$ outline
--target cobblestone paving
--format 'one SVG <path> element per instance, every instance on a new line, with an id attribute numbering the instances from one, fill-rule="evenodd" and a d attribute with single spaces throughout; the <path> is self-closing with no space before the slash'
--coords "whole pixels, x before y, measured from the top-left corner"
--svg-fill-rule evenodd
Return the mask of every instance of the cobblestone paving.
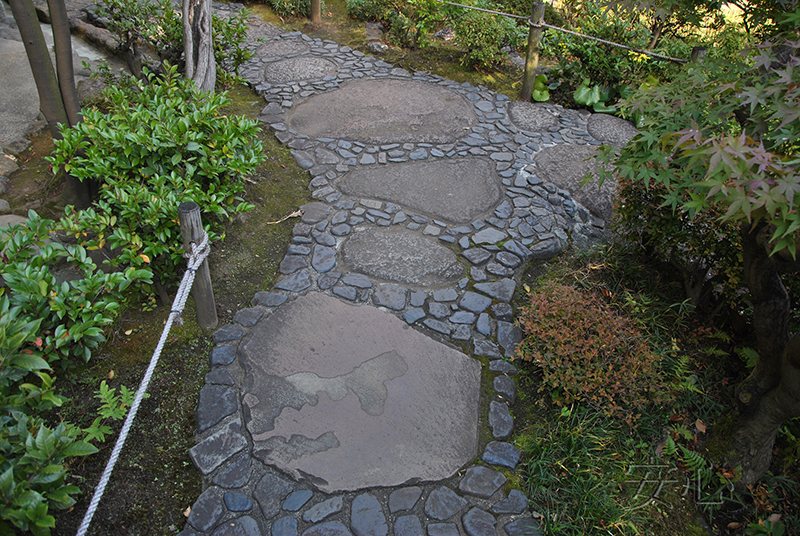
<path id="1" fill-rule="evenodd" d="M 269 26 L 251 18 L 251 35 L 270 36 L 269 40 L 250 43 L 255 57 L 244 66 L 243 75 L 267 101 L 260 119 L 292 153 L 298 165 L 309 172 L 313 202 L 306 205 L 280 269 L 282 276 L 271 291 L 257 292 L 249 308 L 237 312 L 233 323 L 215 331 L 210 371 L 199 397 L 197 444 L 189 454 L 204 477 L 205 489 L 194 505 L 182 535 L 425 535 L 506 535 L 539 534 L 534 509 L 520 490 L 510 488 L 506 474 L 517 467 L 521 453 L 512 443 L 516 368 L 508 361 L 521 337 L 510 306 L 517 286 L 515 277 L 526 262 L 551 258 L 568 247 L 581 247 L 603 236 L 604 222 L 574 199 L 571 192 L 537 176 L 536 158 L 552 148 L 579 147 L 582 160 L 588 147 L 619 141 L 623 126 L 555 106 L 512 102 L 506 95 L 424 73 L 412 73 L 333 42 L 295 33 L 278 34 Z M 263 406 L 255 384 L 277 380 L 291 384 L 276 412 L 304 411 L 317 404 L 317 399 L 295 400 L 321 381 L 339 381 L 326 387 L 331 400 L 360 393 L 343 372 L 310 376 L 308 370 L 273 372 L 254 382 L 252 364 L 263 349 L 258 329 L 283 329 L 283 311 L 316 295 L 378 314 L 392 313 L 401 326 L 432 338 L 466 359 L 455 347 L 480 359 L 491 388 L 481 395 L 480 415 L 475 416 L 477 451 L 458 470 L 436 480 L 415 478 L 389 485 L 352 486 L 348 477 L 338 491 L 330 481 L 275 459 L 309 456 L 339 446 L 335 435 L 291 438 L 300 450 L 269 450 L 254 434 L 275 426 L 263 426 Z M 298 110 L 316 98 L 366 80 L 445 89 L 472 114 L 461 136 L 414 142 L 405 130 L 393 141 L 371 133 L 358 136 L 356 118 L 339 138 L 303 134 L 309 126 Z M 465 220 L 448 200 L 426 205 L 425 198 L 403 197 L 404 190 L 425 184 L 426 176 L 464 163 L 483 171 L 477 188 L 498 188 L 499 195 L 488 208 L 474 203 Z M 388 385 L 415 365 L 409 359 L 381 354 L 387 367 L 372 385 Z M 372 415 L 383 413 L 386 393 L 377 401 L 359 395 L 361 409 Z M 417 177 L 394 191 L 388 184 L 363 185 L 394 173 L 397 180 Z M 366 455 L 332 472 L 365 471 L 371 462 Z M 362 344 L 345 335 L 333 336 L 337 344 Z M 439 437 L 426 458 L 448 440 Z"/>

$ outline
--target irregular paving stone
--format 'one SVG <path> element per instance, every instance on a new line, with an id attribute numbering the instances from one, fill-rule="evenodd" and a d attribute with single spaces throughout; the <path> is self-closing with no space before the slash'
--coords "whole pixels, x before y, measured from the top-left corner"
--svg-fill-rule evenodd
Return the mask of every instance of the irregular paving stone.
<path id="1" fill-rule="evenodd" d="M 323 232 L 313 232 L 312 234 L 315 240 L 319 245 L 323 246 L 332 247 L 336 245 L 336 240 L 331 234 Z"/>
<path id="2" fill-rule="evenodd" d="M 526 247 L 520 243 L 515 240 L 509 240 L 504 243 L 502 247 L 509 252 L 519 257 L 524 261 L 527 261 L 531 256 L 531 251 Z M 520 226 L 520 234 L 524 234 L 522 231 L 522 227 L 523 225 L 527 226 L 527 223 L 523 222 Z M 532 236 L 533 234 L 532 230 L 529 236 Z"/>
<path id="3" fill-rule="evenodd" d="M 298 532 L 298 523 L 296 519 L 290 516 L 285 516 L 278 519 L 272 524 L 271 531 L 271 536 L 297 536 Z"/>
<path id="4" fill-rule="evenodd" d="M 412 324 L 417 321 L 425 317 L 426 315 L 424 309 L 418 307 L 416 308 L 412 308 L 404 313 L 403 318 L 408 324 Z"/>
<path id="5" fill-rule="evenodd" d="M 219 344 L 224 342 L 228 342 L 240 339 L 244 332 L 241 326 L 231 324 L 223 326 L 214 332 L 213 337 L 215 343 Z"/>
<path id="6" fill-rule="evenodd" d="M 474 313 L 467 311 L 459 311 L 449 317 L 449 321 L 455 324 L 473 324 L 476 320 L 476 316 Z"/>
<path id="7" fill-rule="evenodd" d="M 238 397 L 236 391 L 226 386 L 220 385 L 206 385 L 200 390 L 198 407 L 196 411 L 196 420 L 200 433 L 219 423 L 225 417 L 234 413 L 238 410 Z"/>
<path id="8" fill-rule="evenodd" d="M 468 290 L 464 295 L 459 303 L 459 307 L 477 314 L 481 313 L 489 307 L 492 301 L 490 298 Z"/>
<path id="9" fill-rule="evenodd" d="M 513 352 L 513 351 L 522 339 L 521 331 L 519 327 L 511 323 L 503 321 L 497 321 L 497 338 L 499 345 L 506 350 L 506 356 L 509 357 L 509 352 Z"/>
<path id="10" fill-rule="evenodd" d="M 394 491 L 389 495 L 388 504 L 389 511 L 393 514 L 400 511 L 409 510 L 413 508 L 421 496 L 423 489 L 417 486 L 411 486 L 398 489 Z"/>
<path id="11" fill-rule="evenodd" d="M 438 302 L 450 302 L 455 301 L 458 297 L 458 293 L 454 289 L 450 288 L 450 289 L 437 290 L 433 292 L 433 299 Z"/>
<path id="12" fill-rule="evenodd" d="M 219 367 L 212 369 L 212 371 L 206 374 L 204 380 L 206 384 L 221 385 L 225 385 L 230 386 L 235 385 L 235 382 L 230 374 L 225 370 Z"/>
<path id="13" fill-rule="evenodd" d="M 374 495 L 368 493 L 364 493 L 355 497 L 352 502 L 351 509 L 350 528 L 355 536 L 386 536 L 388 533 L 388 526 L 380 503 Z"/>
<path id="14" fill-rule="evenodd" d="M 491 512 L 497 514 L 511 514 L 518 515 L 522 513 L 528 505 L 528 501 L 523 492 L 517 489 L 512 489 L 509 494 L 508 497 L 497 503 L 491 507 Z"/>
<path id="15" fill-rule="evenodd" d="M 424 303 L 427 298 L 427 294 L 425 292 L 417 290 L 413 290 L 410 295 L 410 305 L 413 307 L 421 307 Z"/>
<path id="16" fill-rule="evenodd" d="M 561 244 L 559 240 L 555 239 L 549 239 L 530 246 L 532 257 L 537 260 L 548 260 L 556 256 L 561 250 Z"/>
<path id="17" fill-rule="evenodd" d="M 284 499 L 292 490 L 293 486 L 291 481 L 273 472 L 267 472 L 258 482 L 253 492 L 253 496 L 258 503 L 265 518 L 270 519 L 276 516 L 280 511 L 281 505 Z"/>
<path id="18" fill-rule="evenodd" d="M 470 325 L 466 324 L 461 324 L 456 326 L 451 335 L 452 339 L 460 341 L 468 341 L 472 336 Z"/>
<path id="19" fill-rule="evenodd" d="M 210 360 L 212 367 L 219 366 L 226 366 L 231 364 L 236 357 L 236 348 L 232 346 L 221 346 L 213 349 L 211 353 Z"/>
<path id="20" fill-rule="evenodd" d="M 514 469 L 518 463 L 521 455 L 520 450 L 512 444 L 505 442 L 493 441 L 488 443 L 483 454 L 481 459 L 487 463 L 498 466 Z"/>
<path id="21" fill-rule="evenodd" d="M 311 283 L 309 271 L 307 269 L 303 269 L 282 280 L 275 285 L 276 288 L 293 292 L 300 292 L 310 287 Z"/>
<path id="22" fill-rule="evenodd" d="M 423 321 L 423 323 L 425 326 L 437 332 L 447 335 L 451 334 L 451 328 L 445 323 L 434 319 L 428 318 Z"/>
<path id="23" fill-rule="evenodd" d="M 472 236 L 472 241 L 476 244 L 490 244 L 494 245 L 503 240 L 508 236 L 505 232 L 492 227 L 487 227 L 476 233 Z"/>
<path id="24" fill-rule="evenodd" d="M 310 500 L 313 495 L 313 492 L 309 490 L 299 490 L 292 493 L 287 497 L 282 506 L 283 510 L 294 512 L 300 509 Z"/>
<path id="25" fill-rule="evenodd" d="M 488 263 L 485 268 L 490 274 L 502 277 L 509 277 L 515 274 L 513 270 L 502 265 L 497 263 Z"/>
<path id="26" fill-rule="evenodd" d="M 236 420 L 229 423 L 190 449 L 190 457 L 197 468 L 205 475 L 210 473 L 248 445 L 241 431 L 241 421 Z"/>
<path id="27" fill-rule="evenodd" d="M 511 253 L 505 251 L 497 252 L 496 258 L 499 263 L 509 268 L 515 268 L 521 264 L 521 259 L 517 256 Z"/>
<path id="28" fill-rule="evenodd" d="M 319 277 L 317 284 L 321 290 L 326 290 L 332 287 L 337 283 L 341 276 L 341 274 L 337 272 L 328 272 Z"/>
<path id="29" fill-rule="evenodd" d="M 223 488 L 232 489 L 239 488 L 245 485 L 248 481 L 252 472 L 252 458 L 248 454 L 239 456 L 218 471 L 212 480 L 212 483 Z"/>
<path id="30" fill-rule="evenodd" d="M 504 302 L 509 303 L 512 297 L 516 287 L 516 283 L 510 279 L 505 278 L 498 281 L 474 284 L 475 289 L 494 298 Z"/>
<path id="31" fill-rule="evenodd" d="M 351 301 L 355 301 L 357 297 L 357 292 L 356 288 L 348 286 L 335 286 L 332 292 L 336 295 Z"/>
<path id="32" fill-rule="evenodd" d="M 316 504 L 308 509 L 303 515 L 303 520 L 312 523 L 316 523 L 335 513 L 341 512 L 343 505 L 343 500 L 342 496 L 336 496 Z"/>
<path id="33" fill-rule="evenodd" d="M 330 247 L 318 245 L 315 244 L 312 259 L 312 266 L 317 272 L 322 273 L 328 272 L 336 266 L 336 250 Z"/>
<path id="34" fill-rule="evenodd" d="M 407 289 L 398 285 L 390 284 L 380 284 L 375 289 L 373 293 L 373 300 L 376 305 L 386 307 L 390 309 L 399 311 L 404 309 L 406 305 L 406 301 Z"/>
<path id="35" fill-rule="evenodd" d="M 500 440 L 507 439 L 511 434 L 513 430 L 513 420 L 507 405 L 501 402 L 491 401 L 489 413 L 489 423 L 493 433 L 493 438 Z"/>
<path id="36" fill-rule="evenodd" d="M 496 520 L 491 514 L 475 506 L 463 516 L 462 521 L 464 529 L 468 536 L 496 536 Z"/>
<path id="37" fill-rule="evenodd" d="M 425 503 L 424 509 L 426 514 L 434 519 L 442 521 L 447 519 L 463 509 L 468 503 L 465 499 L 456 494 L 453 490 L 444 486 L 440 486 L 432 491 Z"/>
<path id="38" fill-rule="evenodd" d="M 352 227 L 349 225 L 344 223 L 335 226 L 331 229 L 331 233 L 335 236 L 345 236 L 349 235 L 352 231 Z"/>
<path id="39" fill-rule="evenodd" d="M 489 498 L 506 483 L 507 479 L 503 474 L 498 471 L 482 466 L 477 466 L 467 469 L 464 476 L 459 484 L 459 490 L 464 493 L 482 498 Z"/>
<path id="40" fill-rule="evenodd" d="M 476 325 L 476 328 L 478 332 L 485 336 L 490 336 L 492 331 L 491 323 L 490 318 L 488 314 L 484 312 L 479 315 Z"/>
<path id="41" fill-rule="evenodd" d="M 518 372 L 517 368 L 509 362 L 499 359 L 496 360 L 489 363 L 489 370 L 495 372 L 499 372 L 507 374 L 517 374 Z"/>
<path id="42" fill-rule="evenodd" d="M 263 536 L 264 533 L 261 530 L 257 521 L 252 516 L 244 516 L 229 520 L 217 527 L 211 534 L 211 536 Z"/>
<path id="43" fill-rule="evenodd" d="M 407 515 L 398 518 L 395 522 L 393 532 L 394 536 L 424 536 L 424 532 L 420 521 L 418 517 L 414 515 Z"/>
<path id="44" fill-rule="evenodd" d="M 202 532 L 207 532 L 216 525 L 221 518 L 224 512 L 223 503 L 223 490 L 217 487 L 213 486 L 203 491 L 195 502 L 186 521 L 194 528 Z"/>
<path id="45" fill-rule="evenodd" d="M 279 265 L 279 271 L 281 274 L 288 275 L 293 273 L 301 269 L 308 267 L 308 263 L 306 257 L 302 255 L 286 255 Z"/>
<path id="46" fill-rule="evenodd" d="M 299 150 L 295 150 L 290 153 L 293 157 L 300 168 L 304 170 L 307 170 L 313 167 L 315 163 L 313 159 L 310 154 L 305 151 Z"/>
<path id="47" fill-rule="evenodd" d="M 503 527 L 508 536 L 542 536 L 539 524 L 529 517 L 524 517 L 515 520 L 507 524 Z"/>
<path id="48" fill-rule="evenodd" d="M 360 274 L 347 274 L 342 277 L 342 283 L 351 286 L 364 289 L 372 287 L 372 283 L 367 276 Z"/>
<path id="49" fill-rule="evenodd" d="M 259 291 L 255 295 L 250 304 L 254 306 L 258 305 L 268 307 L 277 307 L 284 303 L 289 298 L 285 295 L 279 293 Z"/>
<path id="50" fill-rule="evenodd" d="M 334 521 L 332 522 L 328 522 L 310 527 L 303 532 L 303 536 L 352 536 L 352 534 L 343 524 L 338 521 Z"/>
<path id="51" fill-rule="evenodd" d="M 233 512 L 242 512 L 250 510 L 253 505 L 251 500 L 244 494 L 236 492 L 225 492 L 223 498 L 227 509 Z"/>
<path id="52" fill-rule="evenodd" d="M 508 376 L 502 375 L 500 376 L 496 376 L 493 381 L 493 386 L 496 393 L 501 396 L 507 399 L 512 405 L 515 400 L 515 395 L 516 389 L 514 379 Z"/>
<path id="53" fill-rule="evenodd" d="M 474 353 L 479 356 L 486 357 L 490 359 L 500 359 L 502 356 L 497 345 L 490 341 L 483 339 L 474 339 Z"/>
<path id="54" fill-rule="evenodd" d="M 492 253 L 482 248 L 471 248 L 473 249 L 468 249 L 462 252 L 462 255 L 474 265 L 480 265 L 484 263 L 492 257 Z"/>
<path id="55" fill-rule="evenodd" d="M 427 529 L 428 536 L 459 536 L 459 532 L 458 527 L 455 523 L 437 523 L 433 524 L 428 524 Z"/>
<path id="56" fill-rule="evenodd" d="M 507 303 L 499 303 L 492 306 L 492 314 L 496 320 L 500 321 L 509 322 L 513 322 L 513 310 L 511 306 Z"/>
<path id="57" fill-rule="evenodd" d="M 505 219 L 510 218 L 513 212 L 513 208 L 511 204 L 508 200 L 504 200 L 495 210 L 495 215 L 499 218 Z"/>

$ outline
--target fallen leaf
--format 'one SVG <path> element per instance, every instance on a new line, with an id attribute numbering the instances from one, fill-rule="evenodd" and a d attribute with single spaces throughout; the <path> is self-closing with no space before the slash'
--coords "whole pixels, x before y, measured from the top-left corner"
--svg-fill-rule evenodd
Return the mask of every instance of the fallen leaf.
<path id="1" fill-rule="evenodd" d="M 780 514 L 774 513 L 768 517 L 767 520 L 768 521 L 772 523 L 776 523 L 781 520 L 782 515 Z"/>
<path id="2" fill-rule="evenodd" d="M 191 506 L 189 506 L 183 513 L 184 517 L 186 517 L 188 518 L 191 513 Z"/>
<path id="3" fill-rule="evenodd" d="M 127 336 L 131 335 L 133 331 L 134 330 L 130 329 L 124 332 Z"/>
<path id="4" fill-rule="evenodd" d="M 113 379 L 115 375 L 115 371 L 113 370 L 114 369 L 110 370 L 108 374 L 108 378 L 109 380 Z"/>
<path id="5" fill-rule="evenodd" d="M 737 529 L 741 527 L 742 526 L 741 523 L 736 522 L 732 522 L 727 525 L 728 530 L 729 529 Z"/>
<path id="6" fill-rule="evenodd" d="M 707 427 L 703 422 L 702 420 L 698 419 L 695 424 L 696 428 L 699 432 L 704 433 L 706 432 Z"/>
<path id="7" fill-rule="evenodd" d="M 150 259 L 147 255 L 143 254 L 138 255 L 143 259 L 145 263 L 150 263 Z"/>

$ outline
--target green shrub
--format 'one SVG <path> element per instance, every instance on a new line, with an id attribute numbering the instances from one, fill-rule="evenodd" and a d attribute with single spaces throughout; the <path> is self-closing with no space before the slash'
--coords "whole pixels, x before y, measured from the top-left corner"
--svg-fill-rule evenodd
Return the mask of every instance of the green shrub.
<path id="1" fill-rule="evenodd" d="M 245 179 L 264 158 L 256 121 L 220 115 L 220 108 L 228 102 L 225 94 L 206 94 L 198 91 L 191 81 L 180 77 L 173 66 L 161 79 L 150 75 L 150 84 L 140 84 L 134 79 L 106 90 L 108 113 L 92 109 L 84 110 L 84 121 L 72 129 L 65 130 L 49 160 L 56 169 L 63 165 L 65 170 L 81 180 L 92 179 L 101 183 L 96 201 L 88 210 L 76 211 L 69 207 L 60 225 L 90 249 L 109 248 L 117 251 L 108 262 L 112 266 L 152 267 L 158 285 L 165 288 L 168 280 L 177 279 L 178 268 L 184 264 L 177 212 L 178 204 L 187 201 L 195 201 L 204 213 L 204 225 L 212 240 L 220 238 L 222 221 L 253 208 L 242 200 Z"/>
<path id="2" fill-rule="evenodd" d="M 310 17 L 311 13 L 311 0 L 267 0 L 277 14 L 282 17 Z M 324 8 L 321 4 L 321 10 Z"/>
<path id="3" fill-rule="evenodd" d="M 606 415 L 623 418 L 630 423 L 636 421 L 645 407 L 652 402 L 659 403 L 669 397 L 669 389 L 659 370 L 659 358 L 651 349 L 646 338 L 635 325 L 589 293 L 571 287 L 548 282 L 531 293 L 529 304 L 520 309 L 519 320 L 525 334 L 515 357 L 537 364 L 542 374 L 542 390 L 552 390 L 555 402 L 562 405 L 577 402 L 587 403 L 603 411 Z"/>
<path id="4" fill-rule="evenodd" d="M 473 10 L 467 10 L 464 14 L 456 19 L 454 27 L 456 38 L 456 43 L 466 51 L 462 61 L 465 65 L 475 68 L 486 68 L 491 67 L 500 62 L 505 55 L 500 49 L 506 45 L 515 48 L 522 44 L 528 33 L 526 29 L 518 25 L 515 20 L 506 17 Z M 498 6 L 488 2 L 478 2 L 478 7 L 497 10 Z"/>
<path id="5" fill-rule="evenodd" d="M 347 12 L 349 17 L 361 21 L 368 21 L 377 22 L 385 20 L 389 11 L 391 10 L 392 0 L 347 0 L 346 5 Z"/>

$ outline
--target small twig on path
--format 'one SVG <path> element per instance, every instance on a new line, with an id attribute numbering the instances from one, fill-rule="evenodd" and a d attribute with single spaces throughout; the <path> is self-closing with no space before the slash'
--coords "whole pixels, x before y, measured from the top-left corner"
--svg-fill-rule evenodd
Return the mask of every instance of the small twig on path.
<path id="1" fill-rule="evenodd" d="M 280 223 L 290 218 L 302 216 L 305 212 L 301 210 L 297 210 L 297 211 L 291 213 L 284 217 L 279 220 L 271 222 L 266 222 L 266 224 L 271 225 Z"/>

